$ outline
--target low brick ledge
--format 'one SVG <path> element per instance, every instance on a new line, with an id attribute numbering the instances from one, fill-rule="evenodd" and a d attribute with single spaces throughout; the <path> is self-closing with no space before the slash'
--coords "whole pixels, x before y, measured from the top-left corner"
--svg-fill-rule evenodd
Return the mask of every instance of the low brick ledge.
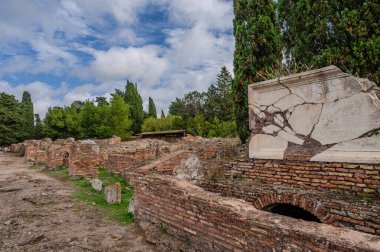
<path id="1" fill-rule="evenodd" d="M 272 248 L 279 252 L 292 247 L 307 248 L 311 251 L 380 251 L 380 237 L 344 228 L 334 227 L 326 224 L 314 223 L 273 214 L 256 209 L 253 205 L 243 200 L 229 197 L 223 197 L 203 189 L 188 181 L 180 180 L 168 175 L 146 175 L 135 173 L 129 173 L 130 179 L 135 189 L 135 195 L 136 217 L 137 221 L 148 221 L 157 220 L 177 230 L 171 234 L 182 240 L 186 239 L 181 234 L 186 234 L 196 249 L 215 249 L 215 251 L 259 251 L 268 251 Z M 230 233 L 239 232 L 241 236 L 230 235 Z"/>

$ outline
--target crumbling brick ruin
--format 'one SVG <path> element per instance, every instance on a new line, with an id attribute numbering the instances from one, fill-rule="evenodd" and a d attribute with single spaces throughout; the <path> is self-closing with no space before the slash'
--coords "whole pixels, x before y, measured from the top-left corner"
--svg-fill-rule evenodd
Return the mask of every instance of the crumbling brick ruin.
<path id="1" fill-rule="evenodd" d="M 120 174 L 134 186 L 133 212 L 136 220 L 145 231 L 149 241 L 156 243 L 159 251 L 369 251 L 380 251 L 380 139 L 377 133 L 380 128 L 380 90 L 370 81 L 353 77 L 332 66 L 321 69 L 253 84 L 249 88 L 249 118 L 251 134 L 248 151 L 234 139 L 204 139 L 193 137 L 186 137 L 175 143 L 146 139 L 123 142 L 117 137 L 101 140 L 34 140 L 11 146 L 8 150 L 24 154 L 27 161 L 46 164 L 51 168 L 63 165 L 68 167 L 71 175 L 96 175 L 99 166 Z"/>
<path id="2" fill-rule="evenodd" d="M 135 188 L 134 206 L 136 218 L 147 232 L 148 238 L 157 243 L 161 250 L 238 251 L 380 251 L 380 142 L 375 133 L 380 127 L 380 92 L 374 83 L 345 74 L 333 66 L 273 80 L 254 84 L 249 87 L 250 126 L 252 133 L 249 149 L 249 157 L 237 157 L 232 161 L 222 161 L 223 173 L 218 176 L 207 177 L 189 176 L 187 181 L 175 171 L 189 157 L 180 152 L 175 163 L 164 159 L 126 174 Z M 164 238 L 174 237 L 183 243 L 161 241 L 163 231 L 169 235 Z M 199 169 L 214 170 L 210 162 Z"/>

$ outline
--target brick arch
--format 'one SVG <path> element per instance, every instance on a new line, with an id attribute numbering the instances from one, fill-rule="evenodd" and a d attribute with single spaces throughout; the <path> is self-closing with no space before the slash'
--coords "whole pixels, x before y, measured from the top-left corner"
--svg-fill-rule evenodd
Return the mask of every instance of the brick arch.
<path id="1" fill-rule="evenodd" d="M 311 213 L 319 219 L 323 223 L 330 224 L 335 221 L 334 216 L 330 214 L 328 210 L 319 202 L 309 198 L 307 198 L 300 194 L 280 192 L 281 193 L 263 193 L 258 199 L 253 202 L 253 204 L 257 209 L 262 210 L 272 205 L 279 204 L 290 204 L 301 208 Z"/>

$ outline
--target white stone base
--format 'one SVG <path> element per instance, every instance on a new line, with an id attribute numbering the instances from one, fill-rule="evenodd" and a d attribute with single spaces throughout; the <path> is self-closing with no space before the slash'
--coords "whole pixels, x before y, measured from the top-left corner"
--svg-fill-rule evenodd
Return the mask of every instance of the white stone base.
<path id="1" fill-rule="evenodd" d="M 254 136 L 253 136 L 249 144 L 249 157 L 251 158 L 262 159 L 283 159 L 284 157 L 285 150 L 287 149 L 288 143 L 288 142 L 278 137 L 274 137 L 270 135 L 258 134 Z"/>
<path id="2" fill-rule="evenodd" d="M 355 163 L 376 164 L 380 164 L 380 134 L 379 136 L 367 137 L 345 142 L 338 144 L 323 152 L 311 158 L 311 161 L 328 162 L 340 162 Z"/>

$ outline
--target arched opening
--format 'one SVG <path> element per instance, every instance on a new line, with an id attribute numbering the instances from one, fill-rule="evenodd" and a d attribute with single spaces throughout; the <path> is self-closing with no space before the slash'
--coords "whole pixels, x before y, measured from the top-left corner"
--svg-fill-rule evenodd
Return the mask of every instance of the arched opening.
<path id="1" fill-rule="evenodd" d="M 64 152 L 63 157 L 63 166 L 67 168 L 69 168 L 69 160 L 70 156 L 68 152 Z"/>
<path id="2" fill-rule="evenodd" d="M 311 221 L 321 223 L 321 221 L 314 215 L 310 212 L 300 207 L 289 204 L 284 203 L 280 203 L 278 204 L 273 204 L 266 207 L 263 210 L 273 213 L 282 215 L 298 219 L 301 219 L 307 221 Z"/>

